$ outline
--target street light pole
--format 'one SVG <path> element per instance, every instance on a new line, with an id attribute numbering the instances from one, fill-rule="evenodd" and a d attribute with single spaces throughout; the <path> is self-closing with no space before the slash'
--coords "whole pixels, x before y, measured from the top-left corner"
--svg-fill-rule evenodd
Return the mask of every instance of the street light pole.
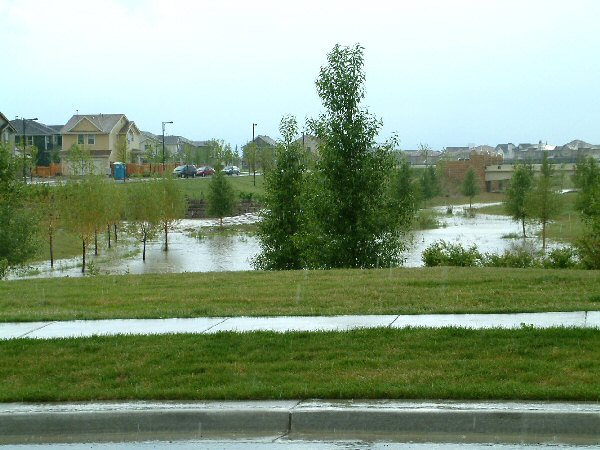
<path id="1" fill-rule="evenodd" d="M 23 163 L 23 179 L 25 184 L 27 183 L 26 168 L 26 138 L 25 134 L 26 128 L 26 121 L 28 120 L 32 121 L 36 121 L 39 119 L 37 118 L 27 119 L 23 117 L 22 118 L 22 141 Z"/>
<path id="2" fill-rule="evenodd" d="M 165 173 L 165 124 L 171 124 L 174 122 L 172 121 L 163 121 L 162 124 L 162 165 L 163 177 Z"/>
<path id="3" fill-rule="evenodd" d="M 256 149 L 254 146 L 253 150 L 254 154 L 253 157 L 254 161 L 253 166 L 253 185 L 256 186 Z M 252 132 L 253 136 L 252 141 L 253 147 L 255 144 L 254 142 L 255 138 L 255 128 L 258 124 L 254 123 L 252 125 Z"/>

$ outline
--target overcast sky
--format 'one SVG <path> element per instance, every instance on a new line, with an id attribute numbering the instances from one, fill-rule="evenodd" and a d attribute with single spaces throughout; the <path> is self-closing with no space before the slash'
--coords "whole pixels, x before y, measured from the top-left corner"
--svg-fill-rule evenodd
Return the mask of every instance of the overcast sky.
<path id="1" fill-rule="evenodd" d="M 252 138 L 252 123 L 257 123 L 256 133 L 278 138 L 280 117 L 293 113 L 301 123 L 323 110 L 314 83 L 327 54 L 336 43 L 343 45 L 361 44 L 365 49 L 366 97 L 364 105 L 384 122 L 379 141 L 397 132 L 403 149 L 412 149 L 425 142 L 437 150 L 449 146 L 547 141 L 559 145 L 576 138 L 600 145 L 600 0 L 300 0 L 168 0 L 0 0 L 0 32 L 3 64 L 0 73 L 0 110 L 8 117 L 37 117 L 45 124 L 64 124 L 74 113 L 124 113 L 142 129 L 160 134 L 162 121 L 175 121 L 166 132 L 199 141 L 217 137 L 239 147 Z"/>

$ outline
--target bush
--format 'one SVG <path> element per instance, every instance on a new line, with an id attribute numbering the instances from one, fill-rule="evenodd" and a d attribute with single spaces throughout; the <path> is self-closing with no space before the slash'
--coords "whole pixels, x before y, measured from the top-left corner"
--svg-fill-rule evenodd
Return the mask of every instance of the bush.
<path id="1" fill-rule="evenodd" d="M 533 245 L 526 242 L 514 244 L 508 249 L 501 254 L 486 253 L 481 264 L 487 267 L 498 267 L 521 268 L 530 268 L 540 266 L 539 258 L 536 250 Z"/>
<path id="2" fill-rule="evenodd" d="M 422 254 L 422 259 L 426 267 L 443 266 L 473 267 L 481 264 L 482 256 L 474 245 L 466 249 L 460 244 L 453 244 L 442 241 L 437 241 L 424 250 Z"/>
<path id="3" fill-rule="evenodd" d="M 577 253 L 573 248 L 569 247 L 563 247 L 561 248 L 554 249 L 548 253 L 548 254 L 543 260 L 543 267 L 547 268 L 560 269 L 574 268 L 578 266 L 578 262 Z"/>
<path id="4" fill-rule="evenodd" d="M 428 210 L 420 210 L 417 215 L 416 220 L 416 229 L 423 230 L 439 228 L 441 224 L 440 223 L 435 212 Z"/>

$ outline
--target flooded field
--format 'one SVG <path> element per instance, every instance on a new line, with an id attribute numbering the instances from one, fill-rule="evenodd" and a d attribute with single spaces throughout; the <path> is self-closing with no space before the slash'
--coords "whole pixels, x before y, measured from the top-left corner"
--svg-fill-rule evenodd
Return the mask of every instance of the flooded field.
<path id="1" fill-rule="evenodd" d="M 127 243 L 119 242 L 117 248 L 109 251 L 103 248 L 99 257 L 90 257 L 89 273 L 112 274 L 128 274 L 237 271 L 253 270 L 252 260 L 259 252 L 259 242 L 256 236 L 248 233 L 205 233 L 207 228 L 218 226 L 218 220 L 185 219 L 181 221 L 169 235 L 169 250 L 164 252 L 162 240 L 158 238 L 148 243 L 146 261 L 141 260 L 141 244 L 130 241 Z M 439 209 L 442 226 L 435 229 L 414 232 L 409 250 L 404 254 L 406 260 L 404 265 L 408 267 L 418 267 L 423 265 L 421 258 L 422 251 L 435 241 L 442 240 L 455 244 L 460 242 L 465 248 L 475 244 L 481 252 L 502 252 L 513 244 L 514 240 L 506 237 L 512 235 L 520 235 L 520 225 L 504 216 L 477 214 L 473 217 L 469 217 L 463 213 L 465 206 L 454 207 L 453 215 L 443 214 L 443 208 Z M 48 262 L 36 264 L 17 274 L 13 274 L 10 278 L 55 277 L 74 277 L 81 276 L 81 257 L 76 257 L 55 262 L 55 267 L 52 271 Z M 259 219 L 254 213 L 224 219 L 224 225 L 236 225 L 254 223 Z"/>

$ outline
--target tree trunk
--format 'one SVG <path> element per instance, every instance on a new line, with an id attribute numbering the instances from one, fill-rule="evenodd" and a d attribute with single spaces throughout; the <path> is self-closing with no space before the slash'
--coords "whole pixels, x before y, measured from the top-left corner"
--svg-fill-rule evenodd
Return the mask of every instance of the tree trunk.
<path id="1" fill-rule="evenodd" d="M 523 239 L 527 238 L 526 237 L 525 223 L 525 219 L 523 218 L 521 222 L 522 222 L 522 227 Z"/>
<path id="2" fill-rule="evenodd" d="M 165 222 L 164 227 L 164 251 L 168 251 L 168 227 L 167 222 Z"/>
<path id="3" fill-rule="evenodd" d="M 109 250 L 111 247 L 111 235 L 110 224 L 108 224 L 107 227 L 108 246 Z"/>
<path id="4" fill-rule="evenodd" d="M 95 256 L 98 256 L 98 237 L 97 228 L 95 228 L 94 231 L 94 252 Z"/>
<path id="5" fill-rule="evenodd" d="M 117 225 L 116 223 L 112 224 L 114 225 L 114 232 L 115 244 L 117 241 Z"/>
<path id="6" fill-rule="evenodd" d="M 543 221 L 542 224 L 542 251 L 545 252 L 546 246 L 546 221 Z"/>
<path id="7" fill-rule="evenodd" d="M 49 241 L 50 259 L 50 263 L 52 269 L 54 265 L 53 252 L 53 235 L 51 232 L 49 235 Z"/>
<path id="8" fill-rule="evenodd" d="M 145 263 L 146 255 L 146 239 L 147 241 L 146 233 L 144 233 L 143 240 L 143 260 Z"/>
<path id="9" fill-rule="evenodd" d="M 82 240 L 82 268 L 81 272 L 84 273 L 85 273 L 86 260 L 86 247 L 85 240 Z"/>

